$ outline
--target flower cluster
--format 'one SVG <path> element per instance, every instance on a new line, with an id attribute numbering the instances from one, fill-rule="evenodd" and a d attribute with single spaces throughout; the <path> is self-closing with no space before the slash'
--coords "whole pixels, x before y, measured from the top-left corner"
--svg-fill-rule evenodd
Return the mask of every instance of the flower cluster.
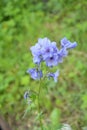
<path id="1" fill-rule="evenodd" d="M 77 43 L 75 42 L 72 43 L 64 37 L 61 41 L 61 49 L 58 49 L 57 44 L 56 46 L 56 42 L 52 42 L 47 38 L 39 38 L 38 41 L 34 47 L 33 45 L 30 49 L 32 53 L 33 57 L 33 61 L 36 65 L 37 64 L 38 67 L 36 68 L 28 69 L 27 72 L 31 75 L 31 79 L 32 78 L 35 80 L 42 78 L 43 76 L 42 70 L 40 70 L 40 68 L 41 62 L 45 62 L 46 64 L 46 66 L 51 67 L 57 66 L 58 64 L 63 62 L 63 58 L 67 56 L 68 52 L 68 49 L 71 49 L 76 47 L 77 45 Z M 59 75 L 59 71 L 58 70 L 54 73 L 48 73 L 47 76 L 48 78 L 53 77 L 54 81 L 57 82 L 57 79 Z"/>

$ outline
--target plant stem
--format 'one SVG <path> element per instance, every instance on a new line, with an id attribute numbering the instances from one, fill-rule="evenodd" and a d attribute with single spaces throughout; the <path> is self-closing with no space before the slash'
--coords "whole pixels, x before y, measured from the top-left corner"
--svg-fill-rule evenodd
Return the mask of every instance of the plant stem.
<path id="1" fill-rule="evenodd" d="M 41 80 L 39 80 L 39 84 L 38 97 L 38 114 L 41 114 L 40 107 L 40 98 L 41 86 Z M 39 115 L 39 119 L 41 130 L 43 130 L 42 122 L 41 119 L 41 115 Z"/>

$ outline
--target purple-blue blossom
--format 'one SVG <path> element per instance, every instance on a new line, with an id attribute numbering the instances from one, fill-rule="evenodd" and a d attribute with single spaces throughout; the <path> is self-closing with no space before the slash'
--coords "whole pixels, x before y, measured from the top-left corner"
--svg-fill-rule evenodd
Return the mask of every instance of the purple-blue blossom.
<path id="1" fill-rule="evenodd" d="M 76 47 L 77 45 L 76 41 L 75 43 L 74 41 L 73 43 L 69 41 L 65 36 L 61 41 L 61 46 L 67 49 L 71 49 Z"/>
<path id="2" fill-rule="evenodd" d="M 33 57 L 33 62 L 37 64 L 41 64 L 40 63 L 42 60 L 42 53 L 41 48 L 39 44 L 35 44 L 37 45 L 31 47 L 30 49 L 32 53 Z"/>
<path id="3" fill-rule="evenodd" d="M 44 60 L 45 60 L 50 57 L 54 55 L 55 54 L 57 54 L 58 50 L 57 45 L 56 47 L 56 42 L 52 42 L 48 40 L 47 41 L 49 42 L 47 42 L 43 45 L 41 51 L 42 49 L 42 56 Z"/>
<path id="4" fill-rule="evenodd" d="M 65 36 L 62 40 L 61 38 L 61 47 L 62 48 L 58 49 L 56 42 L 53 41 L 52 43 L 47 37 L 43 38 L 39 38 L 37 43 L 33 46 L 30 49 L 33 56 L 33 61 L 36 65 L 36 68 L 28 69 L 27 73 L 28 72 L 30 74 L 31 78 L 33 78 L 35 80 L 41 79 L 43 76 L 42 67 L 41 69 L 42 62 L 45 62 L 45 65 L 48 67 L 54 67 L 58 65 L 58 64 L 63 62 L 63 58 L 67 56 L 68 54 L 68 50 L 76 47 L 77 45 L 77 43 L 75 42 L 71 43 L 73 42 L 70 42 Z M 48 77 L 51 78 L 49 77 L 53 77 L 55 82 L 57 81 L 59 75 L 59 71 L 54 72 L 56 73 L 48 73 Z"/>
<path id="5" fill-rule="evenodd" d="M 46 61 L 46 65 L 50 67 L 51 66 L 56 66 L 58 62 L 58 49 L 56 45 L 56 42 L 52 42 L 47 38 L 40 39 L 42 38 L 38 39 L 38 43 L 36 43 L 36 45 L 31 47 L 30 49 L 32 53 L 33 57 L 33 62 L 37 64 L 39 64 L 44 61 L 45 63 Z"/>
<path id="6" fill-rule="evenodd" d="M 29 97 L 29 91 L 26 91 L 24 94 L 24 99 L 28 99 Z"/>
<path id="7" fill-rule="evenodd" d="M 29 104 L 30 105 L 32 101 L 31 99 L 31 95 L 30 91 L 26 91 L 24 94 L 24 99 L 27 100 L 27 104 Z"/>
<path id="8" fill-rule="evenodd" d="M 68 50 L 67 52 L 66 48 L 61 48 L 58 52 L 58 62 L 61 63 L 63 62 L 63 58 L 67 56 L 68 54 Z"/>
<path id="9" fill-rule="evenodd" d="M 59 71 L 58 70 L 54 73 L 48 73 L 47 76 L 49 79 L 52 77 L 56 83 L 58 81 Z"/>
<path id="10" fill-rule="evenodd" d="M 50 56 L 47 57 L 49 58 L 46 58 L 46 65 L 49 67 L 57 66 L 58 64 L 58 54 L 54 54 Z"/>
<path id="11" fill-rule="evenodd" d="M 37 68 L 31 68 L 33 69 L 28 69 L 27 72 L 28 73 L 30 74 L 32 79 L 36 80 L 42 78 L 43 76 L 42 71 L 40 70 L 35 69 Z"/>

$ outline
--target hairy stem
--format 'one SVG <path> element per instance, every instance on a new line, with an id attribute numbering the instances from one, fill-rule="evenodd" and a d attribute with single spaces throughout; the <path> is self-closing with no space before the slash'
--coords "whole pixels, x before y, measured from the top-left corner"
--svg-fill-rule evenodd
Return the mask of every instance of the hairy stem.
<path id="1" fill-rule="evenodd" d="M 39 84 L 38 97 L 38 108 L 39 120 L 40 125 L 41 129 L 42 130 L 43 130 L 42 119 L 41 121 L 41 117 L 40 113 L 41 115 L 40 104 L 40 98 L 41 86 L 41 80 L 39 80 Z"/>

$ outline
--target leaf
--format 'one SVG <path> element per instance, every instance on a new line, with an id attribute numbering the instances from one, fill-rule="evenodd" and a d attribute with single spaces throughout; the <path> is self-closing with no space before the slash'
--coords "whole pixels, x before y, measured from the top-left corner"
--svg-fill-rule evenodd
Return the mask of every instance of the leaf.
<path id="1" fill-rule="evenodd" d="M 61 113 L 59 109 L 55 108 L 55 110 L 54 108 L 50 116 L 51 120 L 53 125 L 58 125 L 59 124 L 60 116 Z"/>

